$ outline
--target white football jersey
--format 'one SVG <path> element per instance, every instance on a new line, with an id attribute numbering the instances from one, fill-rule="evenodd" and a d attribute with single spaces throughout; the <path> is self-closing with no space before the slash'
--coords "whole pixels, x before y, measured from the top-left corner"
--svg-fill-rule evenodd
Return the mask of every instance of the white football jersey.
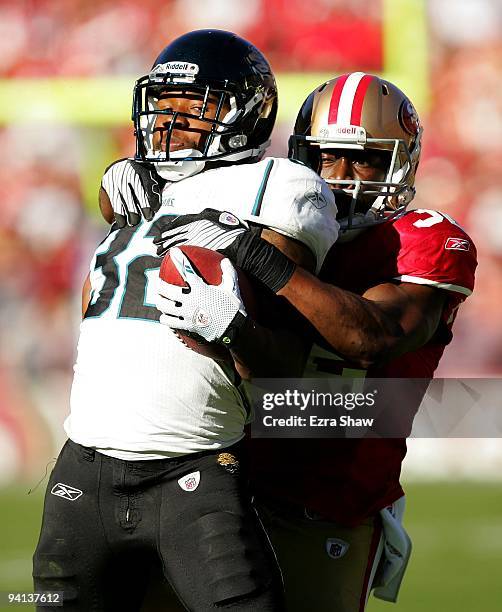
<path id="1" fill-rule="evenodd" d="M 206 171 L 185 180 L 170 184 L 164 189 L 162 198 L 164 214 L 180 215 L 199 212 L 207 208 L 231 212 L 239 218 L 265 226 L 304 244 L 309 248 L 316 258 L 318 272 L 330 247 L 335 243 L 338 233 L 337 212 L 333 193 L 326 183 L 311 169 L 298 162 L 283 158 L 266 158 L 257 163 L 228 166 Z"/>
<path id="2" fill-rule="evenodd" d="M 71 412 L 65 423 L 67 435 L 77 443 L 95 448 L 101 452 L 125 460 L 162 458 L 230 446 L 242 438 L 244 426 L 249 417 L 248 402 L 233 368 L 192 351 L 183 344 L 168 327 L 159 323 L 160 313 L 153 304 L 161 259 L 157 257 L 153 239 L 165 229 L 172 215 L 195 213 L 207 208 L 229 211 L 246 220 L 254 221 L 304 243 L 316 256 L 318 269 L 337 235 L 336 209 L 331 191 L 319 177 L 305 166 L 283 159 L 268 158 L 258 163 L 226 167 L 207 171 L 164 188 L 162 207 L 150 222 L 142 221 L 138 226 L 112 230 L 96 251 L 90 266 L 91 299 L 81 327 L 71 395 Z"/>

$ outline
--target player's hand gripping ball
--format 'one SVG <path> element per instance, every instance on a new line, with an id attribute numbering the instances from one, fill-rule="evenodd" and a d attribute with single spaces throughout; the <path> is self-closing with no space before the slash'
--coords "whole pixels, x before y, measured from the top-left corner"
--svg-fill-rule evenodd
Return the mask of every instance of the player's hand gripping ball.
<path id="1" fill-rule="evenodd" d="M 201 247 L 185 245 L 178 247 L 174 247 L 167 252 L 161 264 L 157 308 L 162 312 L 161 323 L 169 325 L 187 347 L 205 356 L 218 360 L 232 360 L 228 349 L 234 341 L 235 335 L 247 316 L 254 314 L 255 304 L 252 286 L 244 273 L 233 267 L 230 261 L 218 252 Z"/>

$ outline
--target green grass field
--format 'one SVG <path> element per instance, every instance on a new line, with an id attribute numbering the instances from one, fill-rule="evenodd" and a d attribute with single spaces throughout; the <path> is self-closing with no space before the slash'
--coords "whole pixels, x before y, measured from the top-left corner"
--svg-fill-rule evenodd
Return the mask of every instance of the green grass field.
<path id="1" fill-rule="evenodd" d="M 501 612 L 502 606 L 502 484 L 470 483 L 438 484 L 411 484 L 407 486 L 408 504 L 406 523 L 414 544 L 414 550 L 397 607 L 371 598 L 368 608 L 369 612 L 391 612 L 396 609 L 402 612 Z M 0 491 L 0 593 L 12 590 L 31 590 L 31 557 L 38 534 L 43 497 L 41 490 L 28 496 L 26 487 Z M 0 606 L 1 611 L 30 610 L 29 605 L 5 606 Z"/>

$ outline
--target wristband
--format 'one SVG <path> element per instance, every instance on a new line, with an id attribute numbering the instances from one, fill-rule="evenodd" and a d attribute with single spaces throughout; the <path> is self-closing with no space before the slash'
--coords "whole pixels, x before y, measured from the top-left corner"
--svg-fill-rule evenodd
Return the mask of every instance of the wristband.
<path id="1" fill-rule="evenodd" d="M 223 345 L 225 348 L 230 349 L 233 347 L 239 335 L 240 331 L 247 320 L 247 316 L 240 312 L 237 313 L 229 326 L 224 333 L 217 342 Z"/>
<path id="2" fill-rule="evenodd" d="M 253 276 L 260 281 L 276 294 L 287 283 L 296 269 L 296 264 L 273 245 L 260 237 L 256 232 L 246 232 L 238 238 L 235 251 L 235 264 L 245 272 Z"/>

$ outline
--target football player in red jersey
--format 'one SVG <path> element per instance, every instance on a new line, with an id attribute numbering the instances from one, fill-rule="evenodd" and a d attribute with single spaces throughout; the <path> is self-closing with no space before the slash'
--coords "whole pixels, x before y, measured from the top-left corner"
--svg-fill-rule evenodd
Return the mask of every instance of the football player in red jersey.
<path id="1" fill-rule="evenodd" d="M 317 170 L 334 189 L 343 233 L 329 255 L 318 280 L 298 268 L 280 293 L 308 318 L 335 351 L 336 356 L 318 347 L 313 347 L 307 373 L 310 377 L 324 373 L 343 376 L 343 369 L 360 368 L 368 378 L 431 378 L 451 337 L 451 327 L 459 306 L 473 290 L 477 251 L 468 236 L 451 218 L 436 211 L 404 210 L 414 194 L 414 180 L 420 154 L 421 127 L 411 101 L 393 84 L 373 76 L 355 73 L 324 83 L 309 96 L 300 110 L 291 142 L 291 155 Z M 410 547 L 399 525 L 405 503 L 399 477 L 406 450 L 405 439 L 309 440 L 280 441 L 254 440 L 255 489 L 263 502 L 264 515 L 284 573 L 289 609 L 299 611 L 309 598 L 316 610 L 363 611 L 371 586 L 381 597 L 395 601 Z M 297 452 L 288 451 L 288 470 L 281 470 L 284 443 L 298 445 Z"/>
<path id="2" fill-rule="evenodd" d="M 392 83 L 364 73 L 351 73 L 324 83 L 308 96 L 299 113 L 291 141 L 291 156 L 319 172 L 335 191 L 342 237 L 330 252 L 319 277 L 289 263 L 279 251 L 255 235 L 242 235 L 224 251 L 245 271 L 254 274 L 278 295 L 284 297 L 313 325 L 331 349 L 313 346 L 306 375 L 354 375 L 354 370 L 368 377 L 409 378 L 431 378 L 452 335 L 451 327 L 461 302 L 473 291 L 476 253 L 473 243 L 455 221 L 440 212 L 425 210 L 405 210 L 414 195 L 414 179 L 420 156 L 421 126 L 411 101 Z M 399 481 L 402 460 L 407 452 L 405 439 L 388 439 L 284 440 L 253 439 L 254 487 L 259 505 L 282 568 L 290 612 L 304 610 L 350 612 L 363 611 L 371 588 L 382 598 L 395 602 L 412 544 L 401 525 L 405 497 Z M 160 240 L 162 251 L 181 238 L 173 229 Z M 189 218 L 174 222 L 186 231 Z M 280 269 L 277 278 L 270 271 Z"/>

